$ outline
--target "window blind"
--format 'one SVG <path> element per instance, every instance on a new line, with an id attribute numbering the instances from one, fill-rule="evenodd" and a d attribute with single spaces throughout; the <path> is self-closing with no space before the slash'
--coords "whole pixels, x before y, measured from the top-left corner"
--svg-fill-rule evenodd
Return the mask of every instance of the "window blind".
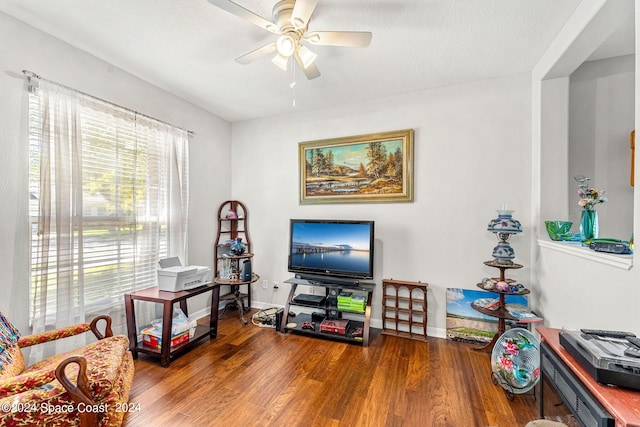
<path id="1" fill-rule="evenodd" d="M 99 312 L 110 306 L 123 303 L 123 293 L 156 285 L 156 268 L 158 259 L 171 255 L 185 255 L 184 251 L 176 250 L 176 238 L 170 223 L 178 218 L 181 232 L 177 234 L 185 242 L 188 196 L 188 133 L 184 131 L 90 97 L 73 94 L 78 106 L 73 114 L 64 113 L 65 109 L 56 107 L 55 102 L 68 102 L 67 94 L 53 99 L 40 97 L 38 87 L 29 93 L 29 157 L 30 209 L 32 246 L 31 257 L 31 318 L 52 317 L 69 303 L 71 310 L 81 306 L 86 313 Z M 70 204 L 73 236 L 63 235 L 59 227 L 58 204 Z M 68 300 L 61 299 L 61 275 L 80 283 Z M 68 185 L 73 187 L 71 200 L 63 199 L 55 189 L 43 201 L 43 184 L 55 188 Z M 55 135 L 76 132 L 78 140 L 76 150 L 65 147 L 66 142 Z M 49 232 L 43 226 L 43 203 L 48 203 L 50 197 L 51 213 Z M 59 156 L 61 151 L 65 161 L 42 161 L 48 157 Z M 60 239 L 70 239 L 72 244 L 67 246 L 59 245 Z M 177 164 L 181 172 L 177 179 L 173 170 Z M 61 271 L 62 259 L 70 266 Z M 50 175 L 51 184 L 42 178 Z M 177 198 L 179 212 L 174 212 Z M 65 169 L 67 164 L 72 164 L 71 171 Z"/>

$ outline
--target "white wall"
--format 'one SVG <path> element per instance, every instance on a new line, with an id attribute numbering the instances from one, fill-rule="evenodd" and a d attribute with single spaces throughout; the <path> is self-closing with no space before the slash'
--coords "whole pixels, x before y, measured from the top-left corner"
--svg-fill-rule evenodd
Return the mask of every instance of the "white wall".
<path id="1" fill-rule="evenodd" d="M 592 178 L 590 185 L 600 190 L 605 190 L 610 202 L 597 206 L 600 226 L 600 237 L 608 237 L 628 240 L 633 230 L 633 188 L 630 184 L 631 155 L 630 144 L 630 133 L 634 128 L 635 76 L 634 67 L 635 55 L 627 55 L 618 57 L 586 62 L 571 74 L 569 94 L 569 161 L 568 186 L 569 220 L 574 222 L 574 232 L 578 232 L 581 211 L 576 193 L 577 184 L 573 177 L 577 175 L 584 175 Z"/>
<path id="2" fill-rule="evenodd" d="M 633 1 L 596 0 L 581 3 L 574 14 L 533 71 L 533 98 L 532 163 L 533 171 L 532 194 L 532 213 L 533 235 L 541 240 L 534 240 L 532 280 L 533 296 L 546 324 L 553 327 L 615 329 L 625 329 L 640 334 L 640 325 L 637 304 L 640 297 L 638 259 L 637 251 L 632 257 L 605 256 L 598 260 L 591 256 L 589 250 L 549 242 L 542 223 L 546 214 L 567 213 L 566 203 L 556 197 L 551 199 L 559 204 L 552 206 L 548 203 L 547 194 L 553 194 L 554 186 L 568 182 L 568 162 L 563 165 L 545 163 L 558 150 L 564 151 L 566 156 L 568 133 L 567 99 L 570 76 L 616 28 L 616 23 L 626 21 L 633 6 Z M 634 189 L 634 229 L 638 230 L 640 196 L 637 185 Z M 635 128 L 639 125 L 638 90 L 638 74 L 635 78 Z M 638 46 L 638 26 L 640 11 L 636 8 L 636 62 Z M 617 265 L 612 265 L 611 260 L 620 261 Z"/>
<path id="3" fill-rule="evenodd" d="M 21 71 L 27 69 L 51 80 L 70 86 L 79 90 L 195 132 L 190 145 L 191 179 L 189 259 L 191 264 L 212 265 L 213 251 L 212 243 L 216 232 L 216 214 L 218 205 L 230 196 L 230 152 L 231 124 L 98 59 L 30 27 L 0 12 L 0 115 L 2 122 L 0 129 L 0 169 L 2 176 L 0 183 L 0 234 L 3 240 L 0 246 L 0 268 L 2 272 L 0 310 L 8 315 L 22 332 L 28 332 L 29 247 L 28 206 L 28 157 L 25 114 L 26 80 Z"/>
<path id="4" fill-rule="evenodd" d="M 484 277 L 497 275 L 498 271 L 482 265 L 489 260 L 497 239 L 485 228 L 503 202 L 516 211 L 514 216 L 522 222 L 524 233 L 512 238 L 517 260 L 526 266 L 512 275 L 525 283 L 530 270 L 530 178 L 531 88 L 528 74 L 509 77 L 455 86 L 363 103 L 234 123 L 232 153 L 233 164 L 232 197 L 243 201 L 249 209 L 255 272 L 271 283 L 275 280 L 281 282 L 292 276 L 287 271 L 288 222 L 290 218 L 322 218 L 371 219 L 376 221 L 376 251 L 375 280 L 379 287 L 374 294 L 373 325 L 381 326 L 381 280 L 388 278 L 429 283 L 429 335 L 445 335 L 446 288 L 454 287 L 478 290 L 476 284 Z M 414 177 L 414 203 L 365 204 L 299 205 L 298 142 L 395 130 L 415 128 Z M 264 290 L 258 282 L 253 288 L 255 303 L 283 305 L 290 288 L 286 283 L 276 291 Z"/>

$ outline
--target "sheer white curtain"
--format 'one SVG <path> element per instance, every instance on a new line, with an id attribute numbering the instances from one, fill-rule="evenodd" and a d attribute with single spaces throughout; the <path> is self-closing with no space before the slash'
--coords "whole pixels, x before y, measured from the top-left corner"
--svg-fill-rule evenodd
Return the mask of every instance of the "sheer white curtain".
<path id="1" fill-rule="evenodd" d="M 188 203 L 188 132 L 47 81 L 37 79 L 30 91 L 30 195 L 32 226 L 32 249 L 31 318 L 34 333 L 86 321 L 95 315 L 105 313 L 116 315 L 114 332 L 125 333 L 123 293 L 156 285 L 156 268 L 158 259 L 167 256 L 178 256 L 186 262 Z M 63 339 L 54 349 L 44 349 L 45 353 L 65 351 L 82 346 L 84 337 Z M 33 363 L 44 355 L 37 345 L 29 356 Z"/>
<path id="2" fill-rule="evenodd" d="M 74 236 L 82 236 L 83 232 L 82 223 L 77 220 L 82 217 L 82 192 L 74 188 L 74 181 L 78 179 L 81 153 L 79 146 L 80 123 L 78 119 L 77 100 L 71 93 L 59 94 L 58 88 L 43 84 L 39 91 L 40 97 L 41 140 L 39 155 L 39 194 L 36 250 L 32 258 L 35 265 L 42 273 L 32 277 L 32 291 L 35 296 L 32 301 L 32 309 L 42 314 L 32 318 L 33 333 L 43 332 L 47 326 L 47 313 L 51 313 L 53 325 L 69 325 L 84 321 L 84 305 L 78 304 L 84 292 L 82 276 L 74 273 L 83 271 L 82 257 L 76 257 L 77 251 L 82 249 L 74 246 Z M 81 342 L 78 336 L 65 340 L 68 345 L 77 347 Z M 31 350 L 31 357 L 37 359 L 41 357 L 44 347 Z M 54 306 L 48 306 L 47 302 L 52 300 L 57 302 Z M 51 282 L 55 282 L 55 286 L 50 286 Z"/>

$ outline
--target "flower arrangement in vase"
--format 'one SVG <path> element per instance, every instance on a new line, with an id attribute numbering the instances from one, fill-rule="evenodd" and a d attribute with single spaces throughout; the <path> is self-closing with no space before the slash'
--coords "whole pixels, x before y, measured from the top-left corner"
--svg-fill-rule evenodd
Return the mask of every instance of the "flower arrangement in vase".
<path id="1" fill-rule="evenodd" d="M 583 241 L 598 237 L 599 228 L 597 211 L 595 211 L 595 206 L 599 204 L 604 203 L 608 200 L 605 196 L 606 191 L 602 190 L 598 190 L 589 186 L 589 182 L 591 178 L 581 175 L 573 177 L 578 183 L 577 193 L 580 199 L 578 203 L 582 208 L 582 213 L 580 225 L 580 230 Z"/>

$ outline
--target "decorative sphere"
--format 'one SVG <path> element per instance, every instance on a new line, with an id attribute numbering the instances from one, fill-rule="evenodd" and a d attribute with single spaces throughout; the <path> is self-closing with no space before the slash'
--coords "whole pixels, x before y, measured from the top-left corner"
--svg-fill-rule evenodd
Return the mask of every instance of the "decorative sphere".
<path id="1" fill-rule="evenodd" d="M 505 281 L 498 281 L 495 285 L 495 289 L 499 291 L 509 291 L 509 284 Z"/>
<path id="2" fill-rule="evenodd" d="M 495 281 L 492 279 L 488 278 L 484 278 L 482 281 L 482 285 L 485 290 L 493 290 L 495 286 Z"/>

